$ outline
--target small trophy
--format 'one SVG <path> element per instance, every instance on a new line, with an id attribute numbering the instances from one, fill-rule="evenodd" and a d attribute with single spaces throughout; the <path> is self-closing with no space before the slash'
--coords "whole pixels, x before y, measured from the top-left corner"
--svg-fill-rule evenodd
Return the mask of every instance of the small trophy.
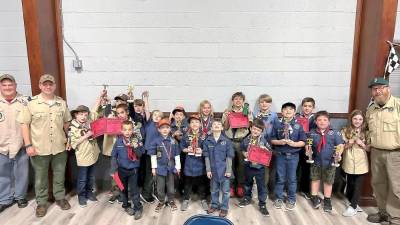
<path id="1" fill-rule="evenodd" d="M 306 161 L 306 162 L 310 164 L 314 163 L 314 161 L 312 157 L 312 149 L 313 139 L 309 137 L 309 138 L 306 139 L 307 144 L 306 149 L 306 154 L 308 158 Z"/>
<path id="2" fill-rule="evenodd" d="M 290 139 L 290 134 L 292 130 L 291 126 L 289 125 L 290 124 L 285 122 L 283 133 L 283 137 L 285 141 L 289 141 Z"/>
<path id="3" fill-rule="evenodd" d="M 108 96 L 107 95 L 107 91 L 108 85 L 104 84 L 102 85 L 103 87 L 103 95 L 101 96 L 102 98 L 102 107 L 103 109 L 106 108 L 106 107 L 109 102 Z"/>
<path id="4" fill-rule="evenodd" d="M 341 159 L 340 152 L 341 154 L 341 149 L 337 146 L 335 146 L 335 151 L 333 156 L 334 160 L 332 163 L 332 166 L 337 167 L 341 166 L 340 165 L 339 163 Z"/>
<path id="5" fill-rule="evenodd" d="M 128 98 L 127 102 L 132 103 L 134 102 L 134 97 L 133 93 L 134 87 L 133 85 L 128 85 L 128 93 L 127 91 Z"/>

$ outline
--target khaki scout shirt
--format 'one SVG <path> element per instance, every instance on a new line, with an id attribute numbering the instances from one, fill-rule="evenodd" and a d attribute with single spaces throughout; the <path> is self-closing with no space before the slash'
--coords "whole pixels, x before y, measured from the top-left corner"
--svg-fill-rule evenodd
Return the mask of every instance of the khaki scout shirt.
<path id="1" fill-rule="evenodd" d="M 233 133 L 233 129 L 229 127 L 225 132 L 225 135 L 230 139 L 242 139 L 246 137 L 249 133 L 249 128 L 237 128 L 235 133 L 234 131 Z M 228 114 L 226 113 L 224 113 L 222 117 L 222 124 L 225 124 L 225 122 L 228 118 Z M 252 112 L 249 111 L 248 118 L 249 122 L 252 122 L 253 120 Z M 242 112 L 243 110 L 243 108 L 238 109 L 240 110 L 234 110 L 233 108 L 229 111 L 232 112 Z"/>
<path id="2" fill-rule="evenodd" d="M 400 100 L 392 95 L 388 102 L 382 107 L 375 103 L 375 102 L 369 106 L 367 110 L 366 117 L 368 122 L 371 147 L 381 149 L 387 150 L 391 150 L 400 149 Z"/>
<path id="3" fill-rule="evenodd" d="M 342 167 L 344 171 L 348 174 L 364 174 L 368 172 L 369 163 L 366 150 L 361 147 L 356 143 L 354 143 L 351 147 L 344 150 L 343 155 Z M 342 130 L 342 136 L 343 140 L 347 143 L 349 140 L 346 136 L 345 132 L 346 131 Z M 366 144 L 368 143 L 363 143 Z"/>
<path id="4" fill-rule="evenodd" d="M 69 134 L 69 135 L 71 146 L 75 151 L 76 158 L 78 167 L 79 166 L 90 166 L 97 162 L 100 151 L 97 143 L 96 139 L 87 139 L 82 142 L 78 144 L 79 140 L 82 136 L 86 134 L 87 131 L 89 131 L 89 123 L 86 128 L 80 124 L 75 120 L 72 120 L 70 127 Z"/>
<path id="5" fill-rule="evenodd" d="M 0 94 L 0 154 L 7 155 L 11 158 L 14 158 L 22 147 L 23 145 L 23 139 L 20 124 L 16 121 L 17 117 L 23 109 L 28 103 L 28 98 L 21 95 L 17 94 L 15 98 L 10 102 L 6 101 Z"/>
<path id="6" fill-rule="evenodd" d="M 29 101 L 27 106 L 18 117 L 17 121 L 24 124 L 30 125 L 30 132 L 32 144 L 37 151 L 38 155 L 54 155 L 64 151 L 66 146 L 66 136 L 64 130 L 64 123 L 71 121 L 71 116 L 65 101 L 61 97 L 55 96 L 51 105 L 44 100 L 40 94 L 31 98 L 31 101 Z"/>

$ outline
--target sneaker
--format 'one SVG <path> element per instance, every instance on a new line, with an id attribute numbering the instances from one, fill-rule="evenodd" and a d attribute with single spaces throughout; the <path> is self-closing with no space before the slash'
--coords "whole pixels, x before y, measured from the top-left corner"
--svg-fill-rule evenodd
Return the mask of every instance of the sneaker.
<path id="1" fill-rule="evenodd" d="M 319 208 L 321 204 L 321 199 L 317 196 L 312 196 L 311 198 L 311 202 L 314 209 L 319 209 Z"/>
<path id="2" fill-rule="evenodd" d="M 229 211 L 225 210 L 221 209 L 219 215 L 219 217 L 221 217 L 225 218 L 227 216 L 228 212 Z"/>
<path id="3" fill-rule="evenodd" d="M 142 196 L 144 195 L 140 195 L 141 200 L 146 203 L 150 203 L 151 204 L 155 202 L 155 198 L 153 196 L 147 197 Z"/>
<path id="4" fill-rule="evenodd" d="M 0 204 L 0 213 L 11 206 L 13 205 L 11 204 Z"/>
<path id="5" fill-rule="evenodd" d="M 69 210 L 71 207 L 69 203 L 66 199 L 62 199 L 60 200 L 56 200 L 56 204 L 63 210 Z"/>
<path id="6" fill-rule="evenodd" d="M 358 211 L 351 206 L 346 207 L 348 208 L 341 214 L 345 217 L 351 217 L 355 215 L 356 215 L 357 212 Z"/>
<path id="7" fill-rule="evenodd" d="M 207 210 L 207 214 L 212 214 L 217 211 L 218 211 L 218 209 L 211 207 Z"/>
<path id="8" fill-rule="evenodd" d="M 131 207 L 127 207 L 126 209 L 125 207 L 125 211 L 129 216 L 133 216 L 135 213 L 134 209 Z"/>
<path id="9" fill-rule="evenodd" d="M 279 199 L 275 200 L 275 202 L 273 204 L 276 209 L 281 209 L 283 205 L 283 201 L 280 199 Z"/>
<path id="10" fill-rule="evenodd" d="M 237 192 L 236 192 L 238 197 L 241 198 L 243 198 L 244 194 L 244 190 L 243 186 L 238 186 L 237 188 Z"/>
<path id="11" fill-rule="evenodd" d="M 122 208 L 126 209 L 131 207 L 131 205 L 128 201 L 125 205 L 125 203 L 122 203 Z"/>
<path id="12" fill-rule="evenodd" d="M 109 203 L 113 204 L 117 201 L 118 197 L 117 195 L 112 195 L 108 201 Z"/>
<path id="13" fill-rule="evenodd" d="M 169 201 L 169 203 L 168 203 L 171 208 L 172 211 L 174 211 L 178 209 L 174 201 L 172 200 L 173 201 Z"/>
<path id="14" fill-rule="evenodd" d="M 78 198 L 78 202 L 80 207 L 83 208 L 85 208 L 87 205 L 87 200 L 86 199 L 82 197 L 83 198 Z"/>
<path id="15" fill-rule="evenodd" d="M 311 198 L 311 194 L 309 193 L 303 192 L 300 193 L 301 195 L 302 196 L 307 200 L 310 200 Z"/>
<path id="16" fill-rule="evenodd" d="M 270 216 L 270 215 L 267 209 L 266 205 L 262 205 L 261 207 L 260 205 L 260 211 L 263 216 L 268 216 L 266 217 Z"/>
<path id="17" fill-rule="evenodd" d="M 143 209 L 139 209 L 141 210 L 137 210 L 134 214 L 134 220 L 138 220 L 142 218 L 143 213 Z"/>
<path id="18" fill-rule="evenodd" d="M 27 200 L 23 198 L 23 199 L 16 200 L 18 207 L 19 208 L 24 208 L 28 205 L 28 201 Z"/>
<path id="19" fill-rule="evenodd" d="M 159 202 L 156 207 L 155 209 L 155 213 L 156 211 L 157 213 L 161 211 L 163 208 L 165 204 L 164 202 Z"/>
<path id="20" fill-rule="evenodd" d="M 287 203 L 285 205 L 285 209 L 289 211 L 294 210 L 296 206 L 296 202 L 287 201 Z"/>
<path id="21" fill-rule="evenodd" d="M 200 203 L 203 210 L 206 211 L 208 210 L 208 204 L 206 200 L 201 200 L 201 202 Z"/>
<path id="22" fill-rule="evenodd" d="M 250 204 L 251 202 L 248 198 L 244 198 L 239 202 L 238 206 L 241 208 L 242 208 Z"/>
<path id="23" fill-rule="evenodd" d="M 323 209 L 325 212 L 329 212 L 329 214 L 332 210 L 332 208 L 331 199 L 329 198 L 325 198 L 324 201 Z"/>
<path id="24" fill-rule="evenodd" d="M 235 196 L 235 192 L 233 187 L 231 187 L 230 190 L 230 198 L 236 197 Z"/>
<path id="25" fill-rule="evenodd" d="M 189 200 L 184 200 L 182 203 L 181 207 L 181 211 L 185 211 L 188 210 L 189 204 Z"/>
<path id="26" fill-rule="evenodd" d="M 359 212 L 363 212 L 363 209 L 358 205 L 357 204 L 356 211 Z"/>
<path id="27" fill-rule="evenodd" d="M 123 195 L 118 195 L 117 198 L 117 202 L 118 204 L 122 204 L 123 203 L 122 196 Z"/>
<path id="28" fill-rule="evenodd" d="M 87 198 L 88 200 L 93 202 L 97 202 L 99 200 L 95 197 L 97 196 L 92 192 L 90 192 L 87 196 Z"/>
<path id="29" fill-rule="evenodd" d="M 385 212 L 379 212 L 377 213 L 368 215 L 367 220 L 372 223 L 377 223 L 388 222 L 389 220 L 389 215 Z"/>
<path id="30" fill-rule="evenodd" d="M 36 217 L 44 217 L 46 215 L 47 211 L 47 206 L 45 205 L 38 205 L 36 209 Z"/>

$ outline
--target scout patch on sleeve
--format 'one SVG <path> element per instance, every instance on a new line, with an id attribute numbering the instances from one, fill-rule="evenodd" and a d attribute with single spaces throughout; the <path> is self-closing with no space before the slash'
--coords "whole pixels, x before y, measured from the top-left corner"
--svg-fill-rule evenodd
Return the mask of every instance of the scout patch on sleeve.
<path id="1" fill-rule="evenodd" d="M 221 141 L 221 145 L 226 145 L 226 141 Z"/>
<path id="2" fill-rule="evenodd" d="M 4 112 L 1 112 L 0 110 L 0 122 L 4 121 L 5 120 L 5 116 Z"/>

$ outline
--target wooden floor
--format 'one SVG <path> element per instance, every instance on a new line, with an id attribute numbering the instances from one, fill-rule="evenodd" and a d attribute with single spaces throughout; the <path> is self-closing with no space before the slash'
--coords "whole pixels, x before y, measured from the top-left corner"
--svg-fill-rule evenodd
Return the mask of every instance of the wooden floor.
<path id="1" fill-rule="evenodd" d="M 90 202 L 86 208 L 81 208 L 78 204 L 76 195 L 72 197 L 68 196 L 72 208 L 67 211 L 62 211 L 59 207 L 54 204 L 51 205 L 46 216 L 42 218 L 35 218 L 35 210 L 36 204 L 33 199 L 25 209 L 19 209 L 16 204 L 0 213 L 0 225 L 25 225 L 29 224 L 36 225 L 40 224 L 65 225 L 112 225 L 127 224 L 132 225 L 136 224 L 149 225 L 182 225 L 191 215 L 204 213 L 201 209 L 199 201 L 191 202 L 189 210 L 185 212 L 179 210 L 171 213 L 169 206 L 159 213 L 155 213 L 154 209 L 156 204 L 144 204 L 144 214 L 141 220 L 136 221 L 122 210 L 121 205 L 117 203 L 111 204 L 107 201 L 109 197 L 107 193 L 103 193 L 98 196 L 99 202 Z M 267 224 L 276 225 L 345 225 L 351 224 L 358 225 L 370 224 L 366 221 L 366 212 L 360 213 L 351 218 L 345 218 L 341 214 L 345 208 L 345 203 L 339 199 L 333 199 L 333 210 L 331 214 L 323 212 L 323 209 L 315 210 L 309 205 L 307 200 L 298 195 L 296 209 L 292 211 L 279 210 L 274 208 L 269 200 L 267 206 L 271 215 L 270 217 L 264 217 L 259 213 L 256 201 L 251 205 L 241 208 L 237 207 L 238 200 L 235 198 L 231 199 L 228 217 L 235 225 L 263 225 Z M 181 208 L 179 202 L 177 207 Z"/>

